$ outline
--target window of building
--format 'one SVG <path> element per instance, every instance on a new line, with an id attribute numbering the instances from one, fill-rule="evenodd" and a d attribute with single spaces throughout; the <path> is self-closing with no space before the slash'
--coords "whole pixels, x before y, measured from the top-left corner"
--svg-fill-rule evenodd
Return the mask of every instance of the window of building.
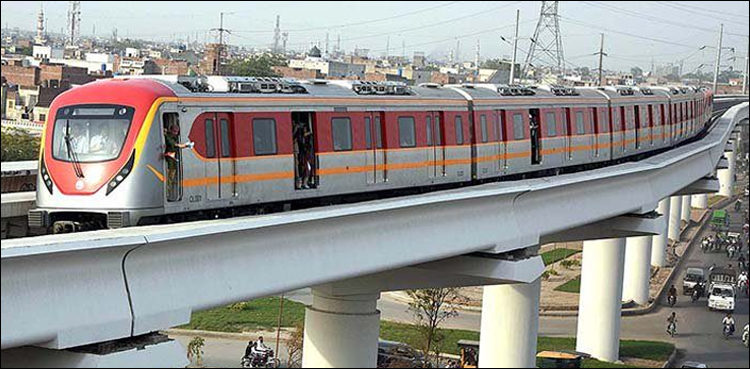
<path id="1" fill-rule="evenodd" d="M 415 121 L 413 117 L 398 117 L 399 131 L 399 135 L 400 147 L 416 147 L 415 128 Z"/>
<path id="2" fill-rule="evenodd" d="M 484 144 L 485 143 L 487 142 L 488 132 L 487 124 L 486 115 L 482 115 L 480 116 L 481 136 L 481 140 Z"/>
<path id="3" fill-rule="evenodd" d="M 513 115 L 514 138 L 516 140 L 520 140 L 524 139 L 525 135 L 524 128 L 523 115 L 519 113 Z"/>
<path id="4" fill-rule="evenodd" d="M 351 120 L 348 118 L 333 118 L 331 122 L 332 122 L 332 129 L 333 147 L 334 151 L 344 151 L 352 149 L 351 124 Z"/>
<path id="5" fill-rule="evenodd" d="M 254 155 L 269 155 L 277 153 L 276 138 L 276 123 L 274 119 L 264 118 L 260 118 L 256 119 L 253 119 L 253 137 Z"/>
<path id="6" fill-rule="evenodd" d="M 455 118 L 455 128 L 456 140 L 456 144 L 459 145 L 463 144 L 463 130 L 462 117 L 458 115 Z"/>
<path id="7" fill-rule="evenodd" d="M 547 134 L 548 137 L 552 137 L 556 136 L 556 120 L 555 113 L 553 112 L 549 112 L 547 113 L 546 114 L 546 122 L 548 131 Z"/>

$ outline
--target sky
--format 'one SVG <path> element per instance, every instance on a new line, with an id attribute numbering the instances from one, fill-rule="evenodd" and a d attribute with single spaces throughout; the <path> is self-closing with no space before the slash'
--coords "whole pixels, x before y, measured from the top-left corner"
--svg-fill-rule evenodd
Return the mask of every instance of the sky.
<path id="1" fill-rule="evenodd" d="M 342 49 L 352 50 L 356 47 L 370 49 L 370 56 L 413 54 L 417 50 L 432 58 L 445 58 L 458 42 L 461 60 L 474 60 L 478 42 L 481 59 L 512 56 L 512 45 L 500 39 L 513 40 L 516 9 L 520 10 L 518 60 L 525 60 L 540 12 L 541 1 L 515 1 L 475 2 L 471 1 L 377 2 L 264 2 L 242 1 L 117 2 L 81 1 L 82 35 L 110 36 L 116 27 L 118 36 L 162 41 L 187 39 L 214 42 L 218 41 L 218 33 L 209 29 L 219 27 L 220 12 L 225 12 L 224 27 L 230 31 L 228 42 L 234 45 L 266 47 L 272 46 L 276 14 L 281 18 L 281 30 L 289 33 L 288 48 L 306 51 L 314 42 L 324 49 L 327 33 L 332 50 L 340 35 Z M 585 66 L 597 68 L 600 34 L 604 32 L 604 69 L 627 70 L 636 65 L 648 72 L 652 65 L 684 62 L 683 73 L 699 69 L 710 73 L 715 62 L 720 23 L 724 24 L 723 46 L 735 48 L 735 53 L 724 49 L 721 63 L 722 71 L 730 66 L 743 71 L 748 44 L 750 10 L 748 1 L 656 1 L 652 2 L 614 1 L 562 1 L 559 5 L 559 25 L 567 67 Z M 67 1 L 1 1 L 0 26 L 28 30 L 35 29 L 37 12 L 43 4 L 50 32 L 58 32 L 66 26 Z"/>

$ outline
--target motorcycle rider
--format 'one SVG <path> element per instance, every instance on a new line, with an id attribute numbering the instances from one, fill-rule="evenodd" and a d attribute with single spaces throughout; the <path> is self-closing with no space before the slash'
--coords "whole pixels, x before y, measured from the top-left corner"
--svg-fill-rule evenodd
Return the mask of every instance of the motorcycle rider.
<path id="1" fill-rule="evenodd" d="M 737 286 L 740 291 L 745 292 L 747 293 L 748 281 L 748 279 L 747 272 L 744 271 L 743 270 L 737 279 Z"/>
<path id="2" fill-rule="evenodd" d="M 728 326 L 729 328 L 729 335 L 733 334 L 735 330 L 735 323 L 734 318 L 733 318 L 731 313 L 727 313 L 727 315 L 723 318 L 722 323 L 724 327 Z"/>
<path id="3" fill-rule="evenodd" d="M 676 324 L 677 320 L 676 317 L 676 313 L 673 311 L 669 317 L 667 319 L 668 324 L 667 327 L 666 332 L 671 335 L 672 331 L 676 333 Z"/>
<path id="4" fill-rule="evenodd" d="M 668 296 L 667 299 L 670 304 L 672 304 L 676 303 L 677 296 L 677 291 L 674 285 L 671 285 L 671 286 L 668 292 Z M 674 301 L 674 303 L 672 302 L 670 301 Z"/>

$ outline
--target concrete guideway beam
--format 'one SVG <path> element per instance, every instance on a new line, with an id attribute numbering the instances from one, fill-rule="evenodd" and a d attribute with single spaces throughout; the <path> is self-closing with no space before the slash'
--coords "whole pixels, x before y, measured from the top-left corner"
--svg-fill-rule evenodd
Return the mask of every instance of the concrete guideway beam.
<path id="1" fill-rule="evenodd" d="M 595 239 L 627 237 L 650 236 L 660 233 L 663 221 L 660 214 L 654 212 L 642 215 L 629 214 L 604 220 L 594 223 L 574 228 L 546 236 L 542 238 L 542 243 L 582 241 Z"/>
<path id="2" fill-rule="evenodd" d="M 306 308 L 302 364 L 302 368 L 353 368 L 357 367 L 372 368 L 377 367 L 377 360 L 380 314 L 376 307 L 379 294 L 373 294 L 338 296 L 329 295 L 317 289 L 313 289 L 313 304 Z"/>
<path id="3" fill-rule="evenodd" d="M 28 346 L 3 350 L 0 365 L 4 367 L 24 367 L 47 368 L 57 367 L 78 368 L 183 368 L 189 364 L 185 354 L 185 348 L 177 341 L 169 339 L 161 342 L 134 346 L 120 347 L 110 352 L 92 352 L 78 349 L 68 350 L 59 350 Z"/>
<path id="4" fill-rule="evenodd" d="M 652 237 L 651 261 L 651 265 L 657 267 L 662 267 L 666 265 L 666 250 L 668 242 L 668 225 L 671 206 L 670 198 L 663 198 L 659 203 L 657 211 L 661 215 L 660 219 L 659 232 Z"/>
<path id="5" fill-rule="evenodd" d="M 621 308 L 625 251 L 625 239 L 620 238 L 584 242 L 576 340 L 576 351 L 587 353 L 600 360 L 612 362 L 619 360 L 619 344 L 621 317 Z"/>
<path id="6" fill-rule="evenodd" d="M 535 367 L 536 359 L 539 318 L 538 314 L 540 297 L 541 279 L 537 279 L 533 283 L 490 286 L 484 286 L 483 296 L 480 335 L 479 360 L 478 364 L 479 368 L 510 368 Z"/>
<path id="7" fill-rule="evenodd" d="M 719 192 L 719 179 L 715 177 L 704 177 L 694 182 L 688 186 L 679 191 L 674 194 L 676 195 L 702 195 Z M 694 200 L 697 196 L 693 196 L 692 199 Z"/>
<path id="8" fill-rule="evenodd" d="M 747 117 L 747 104 L 732 108 L 703 139 L 641 161 L 555 177 L 488 184 L 414 196 L 251 217 L 27 238 L 2 242 L 1 324 L 0 341 L 3 349 L 30 344 L 65 348 L 146 333 L 189 322 L 191 312 L 238 301 L 481 251 L 504 253 L 536 245 L 544 236 L 643 209 L 712 172 L 737 117 Z M 272 273 L 261 273 L 257 270 L 287 270 L 283 279 Z"/>

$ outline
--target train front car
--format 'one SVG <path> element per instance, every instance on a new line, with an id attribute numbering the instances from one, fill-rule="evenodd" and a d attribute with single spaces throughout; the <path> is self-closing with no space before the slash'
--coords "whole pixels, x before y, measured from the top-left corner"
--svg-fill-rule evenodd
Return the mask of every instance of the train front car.
<path id="1" fill-rule="evenodd" d="M 58 96 L 52 103 L 49 116 L 45 124 L 40 153 L 36 200 L 37 208 L 29 210 L 29 227 L 52 227 L 53 234 L 104 228 L 116 228 L 137 224 L 142 217 L 162 214 L 164 201 L 164 154 L 161 127 L 152 121 L 160 103 L 175 96 L 172 90 L 157 81 L 142 79 L 125 80 L 109 79 L 76 87 Z"/>

